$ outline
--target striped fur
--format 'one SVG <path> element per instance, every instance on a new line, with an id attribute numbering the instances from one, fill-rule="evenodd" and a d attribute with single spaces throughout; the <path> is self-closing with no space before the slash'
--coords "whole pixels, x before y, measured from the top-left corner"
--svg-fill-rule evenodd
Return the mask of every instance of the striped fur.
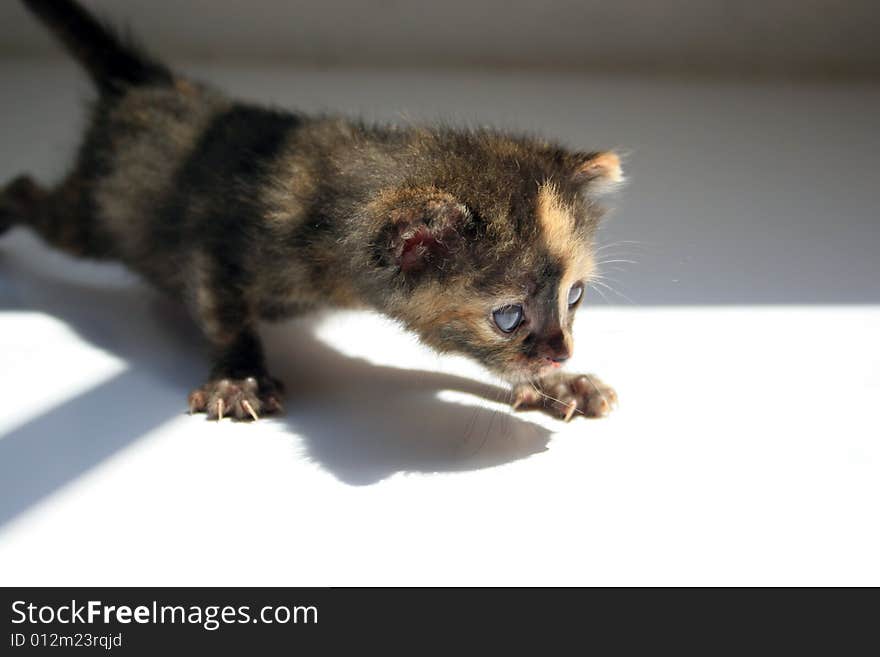
<path id="1" fill-rule="evenodd" d="M 47 188 L 24 176 L 5 187 L 0 202 L 0 230 L 15 224 L 29 225 L 54 246 L 82 256 L 122 261 L 149 281 L 186 303 L 215 350 L 211 382 L 192 396 L 193 409 L 247 418 L 250 410 L 271 410 L 280 392 L 268 373 L 255 326 L 260 319 L 278 319 L 322 307 L 370 307 L 399 320 L 437 350 L 468 354 L 498 374 L 515 381 L 537 379 L 547 372 L 547 360 L 571 352 L 573 311 L 566 302 L 570 287 L 592 275 L 592 238 L 602 211 L 596 198 L 607 185 L 622 179 L 618 157 L 610 152 L 573 153 L 554 143 L 485 130 L 458 130 L 446 127 L 396 128 L 269 109 L 233 100 L 208 86 L 181 77 L 126 44 L 72 1 L 25 0 L 25 4 L 49 25 L 90 74 L 101 92 L 77 159 L 66 179 Z M 508 304 L 522 304 L 527 321 L 511 335 L 501 333 L 493 323 L 492 310 Z M 229 382 L 256 381 L 227 394 Z"/>

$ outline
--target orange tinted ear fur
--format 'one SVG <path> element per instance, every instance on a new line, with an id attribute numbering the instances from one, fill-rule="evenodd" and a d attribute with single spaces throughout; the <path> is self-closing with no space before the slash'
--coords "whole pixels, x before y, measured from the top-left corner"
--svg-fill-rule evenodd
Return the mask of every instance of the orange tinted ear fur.
<path id="1" fill-rule="evenodd" d="M 617 153 L 609 151 L 596 152 L 585 155 L 578 165 L 573 176 L 575 181 L 586 185 L 601 192 L 612 188 L 624 180 L 620 159 Z"/>

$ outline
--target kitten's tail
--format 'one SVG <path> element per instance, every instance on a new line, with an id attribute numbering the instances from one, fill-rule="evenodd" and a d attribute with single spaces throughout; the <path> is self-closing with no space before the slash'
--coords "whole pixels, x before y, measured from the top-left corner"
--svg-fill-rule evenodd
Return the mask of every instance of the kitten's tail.
<path id="1" fill-rule="evenodd" d="M 86 69 L 102 94 L 107 95 L 117 95 L 123 93 L 126 87 L 135 85 L 168 84 L 173 80 L 171 72 L 163 65 L 153 60 L 96 18 L 74 0 L 23 0 L 23 4 L 43 22 L 47 25 L 68 50 Z"/>

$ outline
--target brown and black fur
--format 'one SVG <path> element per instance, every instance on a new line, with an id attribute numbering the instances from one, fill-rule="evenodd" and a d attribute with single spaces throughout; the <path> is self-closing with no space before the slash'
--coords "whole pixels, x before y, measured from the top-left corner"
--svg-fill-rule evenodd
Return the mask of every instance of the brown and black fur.
<path id="1" fill-rule="evenodd" d="M 602 212 L 598 196 L 621 178 L 618 156 L 609 152 L 574 153 L 548 142 L 480 130 L 378 127 L 330 117 L 313 117 L 234 101 L 211 88 L 183 78 L 128 45 L 71 0 L 24 0 L 24 4 L 45 21 L 89 72 L 100 93 L 73 171 L 55 187 L 45 188 L 23 175 L 7 185 L 0 197 L 0 232 L 15 224 L 28 225 L 52 245 L 82 257 L 119 260 L 188 306 L 212 346 L 214 364 L 207 383 L 190 394 L 190 410 L 245 419 L 280 409 L 281 385 L 269 375 L 257 330 L 258 320 L 283 318 L 322 307 L 370 307 L 400 321 L 438 351 L 465 353 L 514 383 L 515 407 L 540 407 L 562 416 L 605 414 L 615 399 L 613 391 L 593 377 L 561 374 L 557 367 L 572 353 L 571 328 L 575 308 L 567 305 L 568 290 L 591 276 L 594 232 Z M 493 309 L 521 303 L 526 318 L 514 332 L 505 335 L 493 322 Z"/>

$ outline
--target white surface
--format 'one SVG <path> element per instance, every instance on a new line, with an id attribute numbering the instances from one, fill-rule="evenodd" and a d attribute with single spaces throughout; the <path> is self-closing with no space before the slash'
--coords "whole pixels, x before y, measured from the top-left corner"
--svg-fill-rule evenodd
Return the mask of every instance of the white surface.
<path id="1" fill-rule="evenodd" d="M 663 85 L 625 81 L 515 76 L 497 78 L 322 74 L 317 73 L 213 71 L 240 92 L 288 102 L 303 93 L 308 107 L 337 104 L 381 117 L 407 105 L 418 116 L 448 113 L 456 101 L 462 114 L 534 127 L 576 143 L 626 143 L 634 179 L 606 233 L 606 240 L 639 239 L 638 263 L 621 272 L 625 294 L 643 305 L 608 306 L 594 292 L 578 320 L 573 368 L 594 371 L 618 388 L 622 407 L 608 420 L 562 424 L 535 414 L 510 415 L 474 365 L 429 354 L 391 325 L 370 315 L 348 314 L 266 328 L 269 358 L 290 389 L 286 416 L 252 425 L 210 422 L 183 414 L 186 393 L 208 370 L 199 339 L 181 311 L 115 267 L 77 263 L 47 250 L 21 230 L 0 241 L 0 584 L 203 584 L 880 584 L 880 374 L 878 277 L 876 88 Z M 76 86 L 69 68 L 0 65 L 5 97 L 0 174 L 60 172 L 75 135 Z M 805 183 L 819 156 L 822 184 Z"/>
<path id="2" fill-rule="evenodd" d="M 878 509 L 880 497 L 880 358 L 875 345 L 880 329 L 879 308 L 590 308 L 578 319 L 576 368 L 595 370 L 618 387 L 623 405 L 612 418 L 564 425 L 535 414 L 513 416 L 456 374 L 479 375 L 472 366 L 425 353 L 393 327 L 370 315 L 344 314 L 321 326 L 314 340 L 301 324 L 281 325 L 266 331 L 275 370 L 292 388 L 285 417 L 252 425 L 209 422 L 183 414 L 185 394 L 204 372 L 196 340 L 181 317 L 146 290 L 73 283 L 40 272 L 44 256 L 16 237 L 16 254 L 2 259 L 4 307 L 0 361 L 6 409 L 0 452 L 3 528 L 0 532 L 0 582 L 7 584 L 756 584 L 880 584 Z"/>

